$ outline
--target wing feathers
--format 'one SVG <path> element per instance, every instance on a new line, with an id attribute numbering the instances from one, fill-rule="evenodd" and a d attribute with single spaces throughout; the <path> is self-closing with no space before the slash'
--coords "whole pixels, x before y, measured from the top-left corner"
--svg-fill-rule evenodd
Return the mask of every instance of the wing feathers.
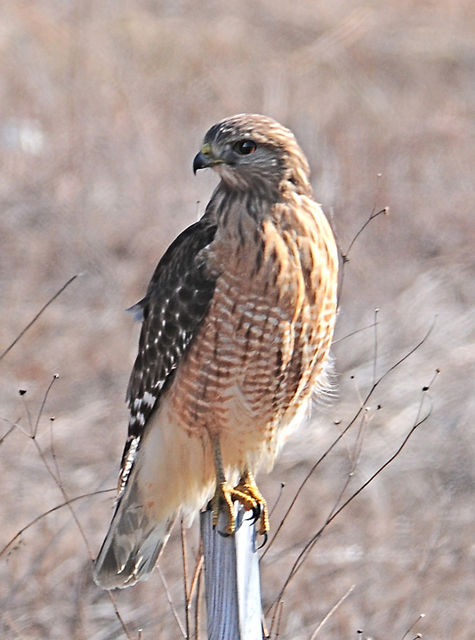
<path id="1" fill-rule="evenodd" d="M 157 409 L 161 395 L 173 378 L 176 369 L 185 355 L 207 311 L 214 293 L 216 276 L 208 272 L 200 258 L 200 252 L 212 242 L 217 227 L 203 219 L 188 228 L 173 242 L 160 261 L 153 275 L 145 297 L 130 310 L 143 317 L 138 353 L 129 382 L 126 398 L 130 409 L 129 434 L 123 453 L 120 486 L 124 487 L 143 433 L 150 415 Z M 129 455 L 131 443 L 135 446 L 134 456 Z"/>
<path id="2" fill-rule="evenodd" d="M 160 552 L 168 537 L 176 515 L 171 509 L 158 518 L 146 510 L 135 466 L 141 443 L 148 421 L 160 404 L 161 395 L 173 378 L 175 371 L 184 357 L 203 320 L 213 296 L 217 276 L 209 274 L 199 253 L 214 239 L 216 227 L 205 220 L 201 220 L 187 229 L 173 242 L 160 261 L 153 275 L 145 297 L 130 309 L 142 323 L 138 353 L 128 385 L 127 400 L 130 410 L 129 431 L 122 458 L 117 505 L 109 530 L 95 563 L 94 576 L 96 583 L 106 589 L 123 588 L 147 577 L 154 567 Z"/>

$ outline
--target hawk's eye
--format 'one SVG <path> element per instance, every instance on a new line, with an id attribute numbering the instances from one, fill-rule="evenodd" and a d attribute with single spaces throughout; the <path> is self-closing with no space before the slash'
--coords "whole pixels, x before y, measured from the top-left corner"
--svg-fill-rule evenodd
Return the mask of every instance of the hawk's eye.
<path id="1" fill-rule="evenodd" d="M 244 155 L 248 155 L 252 153 L 256 150 L 257 146 L 254 141 L 249 139 L 245 139 L 237 142 L 234 144 L 234 148 L 239 154 Z"/>

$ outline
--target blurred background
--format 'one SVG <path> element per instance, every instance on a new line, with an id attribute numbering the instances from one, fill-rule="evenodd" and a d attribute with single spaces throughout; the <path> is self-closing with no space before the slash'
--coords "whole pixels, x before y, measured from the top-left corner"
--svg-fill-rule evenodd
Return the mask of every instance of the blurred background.
<path id="1" fill-rule="evenodd" d="M 177 233 L 201 215 L 217 178 L 209 171 L 193 177 L 190 164 L 209 125 L 237 112 L 261 112 L 292 128 L 309 159 L 316 199 L 324 205 L 343 253 L 371 213 L 389 205 L 390 214 L 377 216 L 352 245 L 345 271 L 335 348 L 337 399 L 315 409 L 311 424 L 290 441 L 272 474 L 259 482 L 271 506 L 280 497 L 270 525 L 274 530 L 308 470 L 355 414 L 372 383 L 434 327 L 424 344 L 376 388 L 363 415 L 315 472 L 262 563 L 263 609 L 272 605 L 297 554 L 330 513 L 344 489 L 343 501 L 395 452 L 419 415 L 431 414 L 388 468 L 330 525 L 285 593 L 279 637 L 290 640 L 309 639 L 329 611 L 347 593 L 347 597 L 319 630 L 317 638 L 342 639 L 468 638 L 474 638 L 473 455 L 474 311 L 475 10 L 470 0 L 371 1 L 257 0 L 193 2 L 189 0 L 17 1 L 0 5 L 0 352 L 5 349 L 41 307 L 73 275 L 80 274 L 0 363 L 1 547 L 30 522 L 68 498 L 114 487 L 126 431 L 125 387 L 136 350 L 138 327 L 124 310 L 142 297 L 156 262 Z M 90 548 L 89 552 L 69 508 L 58 509 L 25 530 L 0 558 L 1 638 L 103 640 L 125 637 L 108 595 L 92 584 L 90 554 L 96 554 L 111 516 L 113 493 L 80 499 L 72 505 Z M 149 582 L 116 594 L 117 607 L 133 638 L 182 638 L 157 570 Z M 183 620 L 183 588 L 179 531 L 167 547 L 162 567 L 178 616 Z M 31 439 L 46 390 L 54 374 L 58 374 Z M 196 527 L 189 534 L 190 562 L 198 550 Z M 348 335 L 373 323 L 377 307 L 378 326 Z M 426 614 L 406 637 L 405 633 L 422 612 Z M 425 393 L 437 367 L 442 373 Z"/>

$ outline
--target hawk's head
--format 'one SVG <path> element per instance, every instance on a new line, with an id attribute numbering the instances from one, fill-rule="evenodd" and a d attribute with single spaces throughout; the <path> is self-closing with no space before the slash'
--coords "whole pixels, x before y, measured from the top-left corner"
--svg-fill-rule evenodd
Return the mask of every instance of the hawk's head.
<path id="1" fill-rule="evenodd" d="M 226 119 L 212 126 L 206 134 L 201 150 L 196 156 L 193 163 L 194 172 L 201 168 L 212 167 L 217 171 L 225 185 L 232 189 L 242 190 L 251 188 L 272 193 L 281 193 L 288 189 L 307 194 L 311 192 L 309 181 L 309 165 L 292 132 L 272 119 L 261 115 L 251 114 L 240 114 Z"/>

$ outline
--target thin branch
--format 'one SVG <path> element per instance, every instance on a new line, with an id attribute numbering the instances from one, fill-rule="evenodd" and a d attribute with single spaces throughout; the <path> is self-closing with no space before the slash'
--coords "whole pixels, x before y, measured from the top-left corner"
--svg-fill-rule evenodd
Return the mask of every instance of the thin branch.
<path id="1" fill-rule="evenodd" d="M 200 632 L 200 618 L 201 590 L 203 571 L 202 573 L 203 559 L 202 544 L 200 541 L 200 547 L 199 552 L 200 556 L 199 569 L 196 573 L 196 588 L 195 611 L 195 639 L 199 640 Z M 192 585 L 191 592 L 194 588 L 193 580 Z"/>
<path id="2" fill-rule="evenodd" d="M 282 600 L 279 604 L 277 619 L 276 629 L 275 636 L 274 635 L 275 640 L 279 640 L 278 639 L 280 635 L 280 630 L 282 619 L 283 610 L 284 606 L 284 602 Z"/>
<path id="3" fill-rule="evenodd" d="M 377 367 L 378 351 L 378 335 L 377 331 L 378 325 L 377 318 L 379 310 L 378 308 L 374 308 L 374 321 L 373 325 L 374 329 L 373 365 L 373 370 L 372 383 L 374 384 L 376 380 Z"/>
<path id="4" fill-rule="evenodd" d="M 8 436 L 17 428 L 17 425 L 15 423 L 11 423 L 11 422 L 4 418 L 3 419 L 4 421 L 9 423 L 10 425 L 9 429 L 6 432 L 0 439 L 0 445 L 3 444 L 3 443 Z"/>
<path id="5" fill-rule="evenodd" d="M 408 351 L 394 364 L 385 371 L 372 385 L 369 391 L 355 414 L 348 424 L 334 440 L 331 444 L 312 466 L 299 486 L 297 491 L 277 528 L 275 533 L 262 554 L 261 561 L 269 551 L 306 484 L 317 468 L 346 434 L 356 421 L 372 396 L 375 390 L 386 377 L 396 369 L 424 344 L 433 330 L 435 323 L 435 319 L 432 325 L 420 341 Z"/>
<path id="6" fill-rule="evenodd" d="M 347 339 L 364 331 L 374 327 L 374 323 L 372 323 L 365 326 L 350 332 L 344 336 L 335 340 L 332 341 L 332 346 L 333 346 Z"/>
<path id="7" fill-rule="evenodd" d="M 347 591 L 330 610 L 325 616 L 316 628 L 309 640 L 315 640 L 319 632 L 328 620 L 336 611 L 340 606 L 347 598 L 351 594 L 355 587 L 353 584 Z"/>
<path id="8" fill-rule="evenodd" d="M 199 589 L 200 583 L 199 582 L 203 565 L 203 555 L 201 545 L 196 558 L 194 570 L 189 588 L 188 587 L 188 565 L 186 541 L 186 532 L 182 519 L 181 524 L 181 539 L 182 547 L 183 569 L 184 590 L 185 602 L 185 616 L 187 639 L 192 638 L 191 633 L 191 621 L 190 617 L 193 600 L 196 590 Z M 196 610 L 195 613 L 195 631 L 194 635 L 196 638 L 198 633 L 196 625 Z"/>
<path id="9" fill-rule="evenodd" d="M 40 420 L 42 416 L 46 402 L 53 385 L 58 378 L 59 380 L 59 374 L 55 373 L 53 376 L 44 394 L 37 416 L 35 423 L 32 429 L 32 439 L 35 439 L 37 432 Z"/>
<path id="10" fill-rule="evenodd" d="M 180 619 L 177 611 L 172 599 L 168 586 L 161 568 L 159 563 L 157 567 L 158 572 L 165 590 L 166 595 L 168 603 L 170 606 L 173 615 L 182 635 L 185 640 L 187 640 L 186 632 Z"/>
<path id="11" fill-rule="evenodd" d="M 299 486 L 299 487 L 290 504 L 280 522 L 272 538 L 266 546 L 261 556 L 260 560 L 262 561 L 265 557 L 274 543 L 291 511 L 300 495 L 304 487 L 316 469 L 343 437 L 354 423 L 361 411 L 361 408 L 356 415 L 339 435 L 335 439 L 331 444 L 314 464 L 309 471 Z"/>
<path id="12" fill-rule="evenodd" d="M 285 487 L 285 483 L 281 482 L 280 487 L 280 489 L 277 497 L 270 511 L 269 516 L 270 517 L 271 517 L 277 506 L 283 494 L 283 491 Z"/>
<path id="13" fill-rule="evenodd" d="M 78 277 L 78 273 L 69 279 L 47 302 L 43 305 L 39 311 L 14 340 L 0 355 L 0 361 L 7 355 L 25 334 L 38 319 L 49 306 L 53 302 L 63 293 L 63 291 Z"/>
<path id="14" fill-rule="evenodd" d="M 25 395 L 27 391 L 24 389 L 20 389 L 19 392 L 24 408 L 26 412 L 29 431 L 27 431 L 20 425 L 18 425 L 19 430 L 27 436 L 31 438 L 33 435 L 33 423 L 31 414 L 28 403 L 26 399 Z"/>
<path id="15" fill-rule="evenodd" d="M 39 425 L 47 399 L 54 383 L 59 378 L 59 374 L 54 374 L 44 394 L 34 425 L 33 424 L 31 414 L 25 401 L 30 432 L 31 433 L 27 433 L 16 424 L 12 425 L 13 428 L 17 427 L 31 439 L 48 473 L 51 477 L 60 491 L 65 501 L 61 506 L 67 506 L 83 540 L 90 560 L 93 561 L 93 555 L 85 532 L 73 508 L 71 503 L 79 498 L 70 499 L 63 485 L 60 471 L 55 452 L 52 424 L 55 418 L 50 418 L 50 443 L 54 467 L 56 472 L 52 469 L 45 455 L 38 442 L 37 437 Z M 119 611 L 112 593 L 108 590 L 108 596 L 121 627 L 128 640 L 133 640 L 127 627 Z M 0 557 L 9 546 L 30 526 L 49 513 L 60 507 L 57 507 L 41 515 L 17 533 L 15 537 L 8 543 L 0 553 Z M 110 490 L 98 491 L 88 495 L 93 495 L 107 491 L 115 491 L 115 489 Z M 20 392 L 23 398 L 25 394 Z"/>
<path id="16" fill-rule="evenodd" d="M 350 242 L 346 251 L 340 249 L 340 253 L 342 260 L 342 265 L 340 271 L 340 280 L 337 306 L 340 307 L 346 268 L 345 270 L 346 265 L 349 261 L 349 255 L 355 243 L 359 237 L 372 221 L 377 217 L 381 215 L 385 215 L 389 213 L 389 207 L 385 207 L 377 212 L 373 210 L 369 217 L 359 229 Z"/>
<path id="17" fill-rule="evenodd" d="M 56 511 L 67 506 L 72 503 L 84 498 L 106 493 L 116 492 L 116 487 L 111 489 L 107 489 L 91 492 L 74 497 L 44 512 L 32 520 L 15 534 L 0 551 L 0 557 L 20 538 L 23 533 L 47 516 Z"/>
<path id="18" fill-rule="evenodd" d="M 267 612 L 281 600 L 286 589 L 292 579 L 303 565 L 309 554 L 325 529 L 372 481 L 399 455 L 417 428 L 429 418 L 431 414 L 431 409 L 421 420 L 420 417 L 425 396 L 423 395 L 420 401 L 415 422 L 399 447 L 393 455 L 356 491 L 328 518 L 322 526 L 310 539 L 298 555 L 291 569 L 279 594 Z M 437 368 L 430 383 L 422 388 L 423 394 L 430 389 L 440 371 Z"/>
<path id="19" fill-rule="evenodd" d="M 31 424 L 31 416 L 28 414 L 30 425 L 31 436 L 29 436 L 33 443 L 48 473 L 53 480 L 60 491 L 67 504 L 69 500 L 69 497 L 66 492 L 62 483 L 58 465 L 54 453 L 54 446 L 52 446 L 53 456 L 53 460 L 57 473 L 55 474 L 38 442 L 37 438 L 38 428 L 48 396 L 55 381 L 59 378 L 59 374 L 54 374 L 51 381 L 46 390 L 41 403 L 34 425 Z M 72 506 L 68 503 L 67 505 L 83 540 L 90 559 L 94 558 L 86 535 Z M 52 433 L 51 433 L 51 441 L 53 444 Z"/>
<path id="20" fill-rule="evenodd" d="M 190 601 L 188 589 L 188 563 L 186 543 L 186 536 L 183 519 L 182 517 L 180 524 L 182 557 L 183 567 L 183 581 L 184 591 L 185 613 L 185 620 L 186 636 L 187 640 L 190 640 Z"/>
<path id="21" fill-rule="evenodd" d="M 53 463 L 55 471 L 56 477 L 61 485 L 63 485 L 62 477 L 56 453 L 56 450 L 54 440 L 54 431 L 53 427 L 55 420 L 55 416 L 50 416 L 49 420 L 50 430 L 50 448 L 51 456 Z"/>
<path id="22" fill-rule="evenodd" d="M 273 630 L 277 622 L 276 630 L 276 634 L 278 633 L 283 606 L 284 605 L 283 601 L 279 601 L 276 608 L 275 608 L 273 616 L 271 621 L 271 625 L 267 636 L 265 637 L 270 639 L 272 638 Z"/>
<path id="23" fill-rule="evenodd" d="M 124 633 L 129 640 L 133 640 L 133 639 L 121 615 L 119 611 L 113 594 L 111 591 L 107 591 L 108 596 L 110 600 L 114 610 L 114 612 L 121 626 Z M 139 639 L 140 637 L 140 630 L 139 632 Z"/>
<path id="24" fill-rule="evenodd" d="M 203 565 L 204 558 L 203 555 L 202 550 L 199 550 L 198 555 L 198 560 L 197 560 L 190 587 L 189 594 L 190 606 L 195 591 L 197 588 L 198 580 L 201 574 Z"/>
<path id="25" fill-rule="evenodd" d="M 367 421 L 367 412 L 363 412 L 354 446 L 354 450 L 352 454 L 350 452 L 350 470 L 340 491 L 328 516 L 329 519 L 338 507 L 349 485 L 357 467 L 361 453 L 363 440 L 363 435 Z"/>
<path id="26" fill-rule="evenodd" d="M 400 640 L 404 640 L 414 628 L 418 623 L 419 621 L 425 617 L 425 613 L 421 613 L 418 617 L 410 626 L 404 634 Z M 417 636 L 416 634 L 416 638 L 421 637 L 419 633 Z"/>
<path id="27" fill-rule="evenodd" d="M 71 506 L 69 498 L 59 478 L 56 477 L 47 460 L 45 455 L 40 446 L 36 438 L 31 438 L 43 463 L 49 474 L 60 491 L 65 501 L 65 504 L 68 508 L 84 542 L 87 551 L 90 559 L 94 558 L 85 533 L 74 510 Z"/>
<path id="28" fill-rule="evenodd" d="M 289 584 L 303 565 L 310 552 L 328 525 L 378 476 L 401 452 L 416 429 L 430 417 L 431 413 L 430 410 L 424 417 L 415 424 L 412 427 L 405 437 L 402 443 L 394 453 L 378 468 L 376 472 L 371 475 L 369 479 L 365 482 L 327 519 L 317 532 L 308 541 L 298 555 L 289 573 L 279 594 L 274 603 L 281 600 Z"/>
<path id="29" fill-rule="evenodd" d="M 387 215 L 389 212 L 389 207 L 387 206 L 382 209 L 376 212 L 373 211 L 369 217 L 357 232 L 354 236 L 347 248 L 346 252 L 343 253 L 342 256 L 347 261 L 349 260 L 348 256 L 352 248 L 359 237 L 364 231 L 369 224 L 377 217 L 381 215 Z"/>

